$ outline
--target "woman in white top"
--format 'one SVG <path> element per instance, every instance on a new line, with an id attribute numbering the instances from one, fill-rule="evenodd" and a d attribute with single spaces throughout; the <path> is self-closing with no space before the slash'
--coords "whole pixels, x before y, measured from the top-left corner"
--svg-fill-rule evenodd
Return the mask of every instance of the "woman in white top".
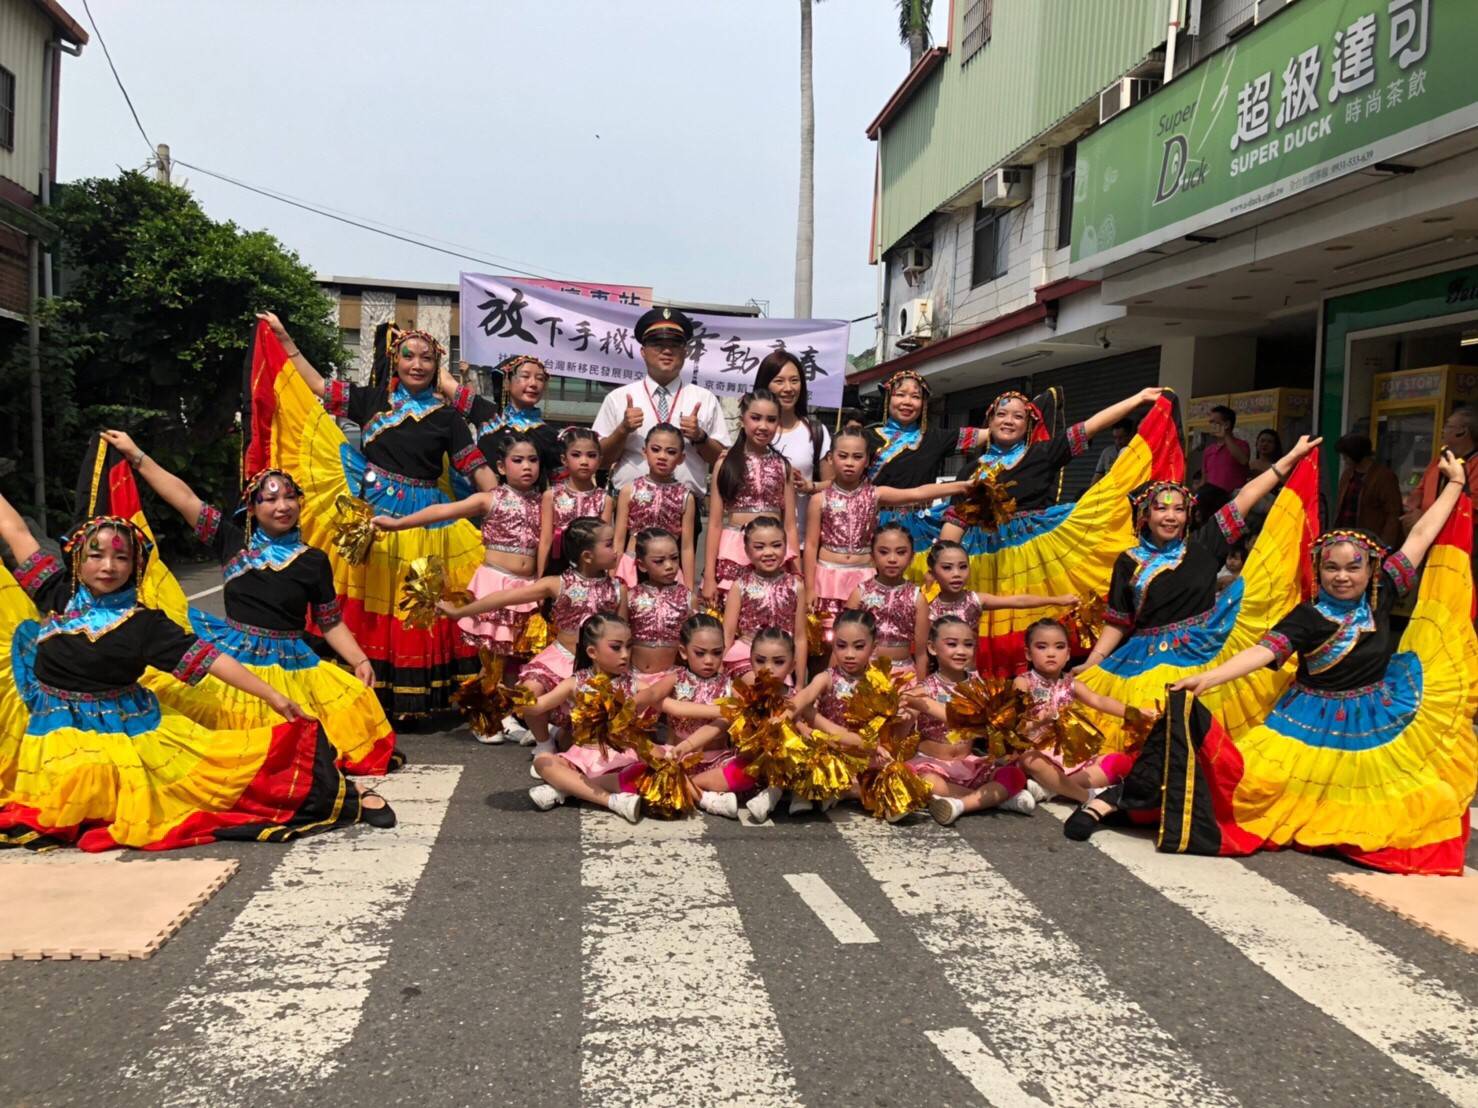
<path id="1" fill-rule="evenodd" d="M 771 445 L 786 457 L 790 464 L 797 491 L 796 505 L 798 540 L 804 547 L 807 496 L 815 486 L 832 478 L 832 466 L 829 458 L 830 436 L 821 421 L 809 415 L 806 379 L 798 359 L 790 351 L 778 350 L 761 360 L 754 383 L 755 389 L 767 389 L 775 396 L 780 408 L 780 431 Z"/>

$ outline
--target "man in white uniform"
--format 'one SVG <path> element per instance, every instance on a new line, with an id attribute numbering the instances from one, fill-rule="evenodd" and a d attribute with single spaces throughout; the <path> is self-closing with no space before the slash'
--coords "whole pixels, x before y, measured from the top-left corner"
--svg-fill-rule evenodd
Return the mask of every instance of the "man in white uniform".
<path id="1" fill-rule="evenodd" d="M 718 399 L 706 388 L 680 380 L 686 349 L 693 332 L 693 323 L 685 314 L 673 308 L 654 308 L 640 317 L 633 330 L 648 372 L 644 380 L 617 388 L 605 397 L 592 426 L 601 441 L 602 464 L 611 469 L 611 484 L 618 492 L 648 470 L 643 451 L 646 431 L 660 422 L 677 425 L 685 441 L 685 452 L 675 474 L 696 496 L 700 505 L 706 504 L 710 468 L 730 443 L 728 430 Z"/>

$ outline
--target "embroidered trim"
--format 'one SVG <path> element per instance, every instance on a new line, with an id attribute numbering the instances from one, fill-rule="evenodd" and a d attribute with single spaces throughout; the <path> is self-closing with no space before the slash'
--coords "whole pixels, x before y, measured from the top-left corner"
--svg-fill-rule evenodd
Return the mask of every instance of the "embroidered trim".
<path id="1" fill-rule="evenodd" d="M 1399 595 L 1404 596 L 1409 593 L 1415 583 L 1417 573 L 1416 568 L 1407 556 L 1398 549 L 1386 559 L 1383 567 Z"/>
<path id="2" fill-rule="evenodd" d="M 1275 666 L 1280 667 L 1284 665 L 1293 652 L 1291 642 L 1287 636 L 1276 632 L 1269 632 L 1259 641 L 1258 645 L 1267 649 L 1273 653 Z"/>
<path id="3" fill-rule="evenodd" d="M 470 416 L 473 405 L 475 395 L 471 389 L 465 385 L 458 388 L 454 394 L 451 403 L 452 408 L 464 416 Z"/>
<path id="4" fill-rule="evenodd" d="M 186 684 L 196 685 L 205 677 L 214 661 L 220 656 L 220 651 L 204 640 L 198 639 L 185 652 L 173 670 L 172 675 Z"/>
<path id="5" fill-rule="evenodd" d="M 1209 621 L 1213 611 L 1209 611 L 1190 618 L 1159 626 L 1139 628 L 1139 633 L 1145 635 L 1160 635 L 1177 632 L 1186 629 L 1203 626 Z"/>
<path id="6" fill-rule="evenodd" d="M 18 565 L 15 575 L 17 582 L 27 594 L 33 596 L 46 581 L 61 572 L 61 565 L 56 558 L 45 551 L 39 549 Z"/>
<path id="7" fill-rule="evenodd" d="M 216 537 L 222 520 L 222 512 L 212 505 L 207 504 L 202 506 L 194 527 L 194 533 L 197 539 L 207 545 L 212 543 Z"/>
<path id="8" fill-rule="evenodd" d="M 1079 422 L 1068 427 L 1066 434 L 1071 456 L 1076 458 L 1086 452 L 1091 442 L 1083 422 Z"/>
<path id="9" fill-rule="evenodd" d="M 343 622 L 342 609 L 340 600 L 336 598 L 326 603 L 311 605 L 313 620 L 322 631 L 326 632 Z"/>
<path id="10" fill-rule="evenodd" d="M 302 637 L 302 632 L 298 631 L 270 629 L 244 623 L 226 616 L 226 623 L 234 629 L 245 634 L 260 637 L 275 639 L 297 639 Z"/>
<path id="11" fill-rule="evenodd" d="M 974 427 L 966 427 L 960 429 L 957 436 L 957 452 L 967 452 L 975 449 L 982 439 L 981 429 Z"/>
<path id="12" fill-rule="evenodd" d="M 1380 691 L 1387 684 L 1385 680 L 1346 690 L 1317 689 L 1297 680 L 1293 684 L 1301 693 L 1321 698 L 1339 700 L 1360 698 Z"/>
<path id="13" fill-rule="evenodd" d="M 1105 622 L 1112 625 L 1128 630 L 1133 630 L 1133 617 L 1129 614 L 1111 607 L 1105 609 Z"/>
<path id="14" fill-rule="evenodd" d="M 94 692 L 85 692 L 59 688 L 37 680 L 36 685 L 39 689 L 49 695 L 63 700 L 96 703 L 117 701 L 144 691 L 138 684 L 132 684 L 116 689 Z"/>
<path id="15" fill-rule="evenodd" d="M 271 561 L 273 553 L 282 554 L 281 549 L 274 551 L 266 547 L 247 548 L 239 552 L 226 563 L 222 570 L 223 580 L 228 583 L 250 571 L 280 572 L 292 565 L 297 559 L 314 548 L 299 543 L 296 548 L 287 553 L 281 562 Z"/>
<path id="16" fill-rule="evenodd" d="M 452 464 L 460 473 L 469 474 L 478 468 L 487 464 L 485 459 L 477 445 L 472 444 L 457 452 L 452 458 Z"/>
<path id="17" fill-rule="evenodd" d="M 410 487 L 429 488 L 438 488 L 438 480 L 417 479 L 385 469 L 367 462 L 366 467 L 366 475 L 372 473 Z"/>
<path id="18" fill-rule="evenodd" d="M 336 418 L 347 418 L 348 408 L 351 384 L 343 380 L 336 379 L 328 382 L 322 401 L 322 405 L 327 413 Z"/>
<path id="19" fill-rule="evenodd" d="M 1228 543 L 1234 543 L 1240 540 L 1247 532 L 1247 523 L 1234 501 L 1228 503 L 1216 513 L 1215 519 L 1223 535 Z"/>

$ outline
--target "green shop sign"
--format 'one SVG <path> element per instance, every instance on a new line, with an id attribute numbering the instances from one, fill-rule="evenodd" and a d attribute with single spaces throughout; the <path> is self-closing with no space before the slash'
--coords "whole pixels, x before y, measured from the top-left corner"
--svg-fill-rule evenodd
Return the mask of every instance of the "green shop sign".
<path id="1" fill-rule="evenodd" d="M 1478 4 L 1471 0 L 1300 0 L 1082 140 L 1078 149 L 1071 252 L 1076 274 L 1283 200 L 1301 191 L 1388 160 L 1478 124 L 1478 86 L 1469 67 L 1478 64 Z"/>

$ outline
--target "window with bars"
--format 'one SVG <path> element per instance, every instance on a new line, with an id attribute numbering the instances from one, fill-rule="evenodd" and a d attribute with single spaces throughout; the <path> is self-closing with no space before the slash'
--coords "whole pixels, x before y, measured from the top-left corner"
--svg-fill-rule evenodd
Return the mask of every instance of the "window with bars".
<path id="1" fill-rule="evenodd" d="M 1057 246 L 1060 250 L 1070 245 L 1071 241 L 1073 208 L 1076 170 L 1076 142 L 1063 147 L 1059 187 L 1059 201 Z"/>
<path id="2" fill-rule="evenodd" d="M 17 84 L 15 74 L 0 66 L 0 147 L 8 151 L 14 150 Z"/>
<path id="3" fill-rule="evenodd" d="M 986 45 L 990 42 L 993 7 L 993 0 L 969 0 L 964 12 L 962 24 L 962 49 L 961 56 L 962 64 L 967 62 Z"/>
<path id="4" fill-rule="evenodd" d="M 1009 243 L 1008 226 L 1009 210 L 987 208 L 981 204 L 977 209 L 974 225 L 972 255 L 972 287 L 977 287 L 1004 276 L 1007 272 Z"/>

